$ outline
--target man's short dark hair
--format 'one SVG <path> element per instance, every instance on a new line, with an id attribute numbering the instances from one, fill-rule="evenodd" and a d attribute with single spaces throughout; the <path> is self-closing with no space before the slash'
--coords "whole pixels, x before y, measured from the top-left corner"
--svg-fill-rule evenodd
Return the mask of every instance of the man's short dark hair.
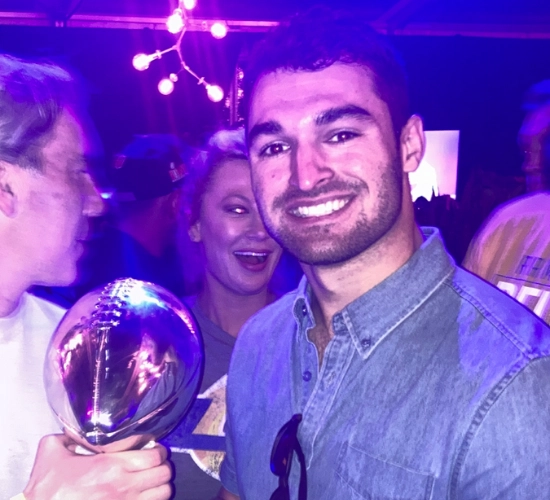
<path id="1" fill-rule="evenodd" d="M 23 61 L 12 56 L 0 54 L 0 160 L 24 168 L 40 170 L 42 166 L 41 151 L 64 108 L 76 106 L 77 94 L 71 74 L 56 65 Z"/>
<path id="2" fill-rule="evenodd" d="M 397 138 L 410 116 L 408 82 L 403 63 L 392 47 L 356 12 L 335 11 L 322 7 L 315 7 L 304 13 L 299 14 L 279 26 L 258 45 L 252 54 L 245 72 L 244 88 L 247 110 L 256 83 L 262 76 L 279 70 L 300 71 L 317 71 L 328 67 L 337 62 L 362 65 L 373 73 L 375 89 L 378 95 L 388 106 L 394 130 Z"/>

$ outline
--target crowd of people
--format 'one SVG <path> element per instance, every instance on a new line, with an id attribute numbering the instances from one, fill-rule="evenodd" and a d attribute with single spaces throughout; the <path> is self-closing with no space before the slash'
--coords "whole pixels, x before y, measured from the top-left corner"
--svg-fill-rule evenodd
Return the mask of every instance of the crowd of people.
<path id="1" fill-rule="evenodd" d="M 525 153 L 526 195 L 495 210 L 467 247 L 455 234 L 464 210 L 448 196 L 412 202 L 409 174 L 417 169 L 426 147 L 422 119 L 410 112 L 407 77 L 396 52 L 356 14 L 315 8 L 297 15 L 268 35 L 251 55 L 245 75 L 246 127 L 216 131 L 202 148 L 194 150 L 173 135 L 139 135 L 113 158 L 106 170 L 109 188 L 99 192 L 91 165 L 101 146 L 72 75 L 58 66 L 0 55 L 0 425 L 5 429 L 0 455 L 0 498 L 25 500 L 60 499 L 295 499 L 445 498 L 457 500 L 547 498 L 550 490 L 550 390 L 544 382 L 550 373 L 550 84 L 535 85 L 527 95 L 519 142 Z M 68 307 L 92 290 L 122 276 L 158 283 L 180 298 L 196 317 L 203 339 L 205 368 L 198 396 L 184 418 L 161 442 L 143 449 L 91 455 L 75 454 L 75 442 L 63 434 L 48 407 L 42 383 L 42 367 L 48 341 Z"/>

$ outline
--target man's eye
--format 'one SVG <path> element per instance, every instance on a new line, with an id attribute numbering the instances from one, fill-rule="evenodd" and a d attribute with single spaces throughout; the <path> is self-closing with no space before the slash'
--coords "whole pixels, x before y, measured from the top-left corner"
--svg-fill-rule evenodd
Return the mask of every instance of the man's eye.
<path id="1" fill-rule="evenodd" d="M 276 156 L 285 152 L 291 148 L 287 144 L 281 143 L 275 143 L 269 145 L 265 147 L 260 150 L 260 156 L 265 157 L 271 157 Z"/>
<path id="2" fill-rule="evenodd" d="M 349 131 L 340 131 L 329 138 L 327 142 L 332 143 L 343 143 L 348 141 L 358 136 L 359 134 Z"/>

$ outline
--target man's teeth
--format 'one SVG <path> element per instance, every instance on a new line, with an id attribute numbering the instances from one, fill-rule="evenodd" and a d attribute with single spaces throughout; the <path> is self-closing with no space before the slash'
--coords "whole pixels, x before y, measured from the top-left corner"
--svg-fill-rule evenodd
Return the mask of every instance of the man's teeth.
<path id="1" fill-rule="evenodd" d="M 300 217 L 319 217 L 328 215 L 333 213 L 343 208 L 348 202 L 348 200 L 333 200 L 322 204 L 311 206 L 298 207 L 292 211 L 293 214 Z"/>

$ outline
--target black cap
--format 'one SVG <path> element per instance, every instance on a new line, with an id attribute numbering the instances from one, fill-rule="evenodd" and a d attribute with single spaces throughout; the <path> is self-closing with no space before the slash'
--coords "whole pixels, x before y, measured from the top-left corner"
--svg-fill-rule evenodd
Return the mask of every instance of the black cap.
<path id="1" fill-rule="evenodd" d="M 186 171 L 184 158 L 187 154 L 188 147 L 174 135 L 164 134 L 153 134 L 149 135 L 139 135 L 117 155 L 109 169 L 109 179 L 114 189 L 112 198 L 118 201 L 131 201 L 151 199 L 166 195 L 180 186 Z"/>

